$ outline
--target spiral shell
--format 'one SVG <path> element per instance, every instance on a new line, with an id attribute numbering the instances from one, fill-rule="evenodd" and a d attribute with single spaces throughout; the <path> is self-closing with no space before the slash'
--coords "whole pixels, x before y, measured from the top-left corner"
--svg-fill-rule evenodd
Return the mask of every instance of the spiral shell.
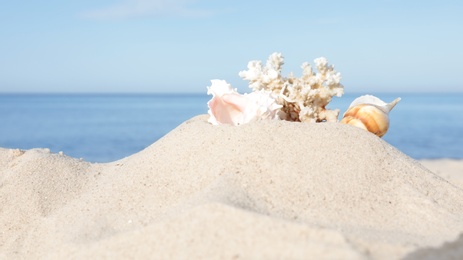
<path id="1" fill-rule="evenodd" d="M 385 135 L 389 127 L 389 113 L 393 108 L 401 99 L 399 97 L 390 103 L 386 103 L 380 99 L 374 96 L 370 95 L 364 95 L 354 100 L 351 104 L 348 109 L 344 114 L 341 123 L 352 125 L 361 128 L 370 132 L 380 137 Z"/>

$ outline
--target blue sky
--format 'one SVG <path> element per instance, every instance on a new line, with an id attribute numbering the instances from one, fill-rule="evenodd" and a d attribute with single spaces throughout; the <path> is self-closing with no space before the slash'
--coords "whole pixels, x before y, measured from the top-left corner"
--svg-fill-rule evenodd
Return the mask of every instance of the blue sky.
<path id="1" fill-rule="evenodd" d="M 423 1 L 387 0 L 365 1 L 298 1 L 294 0 L 280 1 L 155 0 L 51 1 L 0 1 L 0 92 L 204 92 L 212 79 L 225 79 L 242 92 L 248 92 L 247 82 L 239 78 L 238 72 L 245 69 L 249 60 L 265 60 L 272 52 L 281 52 L 285 58 L 284 75 L 291 71 L 300 76 L 302 63 L 324 55 L 342 75 L 346 92 L 463 92 L 463 1 Z"/>

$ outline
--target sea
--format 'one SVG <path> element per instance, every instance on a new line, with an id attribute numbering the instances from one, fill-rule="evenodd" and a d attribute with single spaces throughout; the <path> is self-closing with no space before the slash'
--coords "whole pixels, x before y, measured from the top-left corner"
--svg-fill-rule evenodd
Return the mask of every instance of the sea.
<path id="1" fill-rule="evenodd" d="M 0 94 L 0 147 L 18 149 L 48 148 L 54 153 L 62 152 L 68 156 L 101 163 L 114 161 L 141 151 L 158 140 L 185 121 L 197 115 L 207 113 L 207 101 L 211 98 L 205 94 Z M 386 93 L 388 94 L 374 94 L 388 103 L 398 97 L 403 98 L 390 113 L 390 129 L 383 139 L 414 159 L 433 159 L 444 158 L 463 159 L 463 93 L 439 94 Z M 346 94 L 341 97 L 335 97 L 327 108 L 340 108 L 342 114 L 359 94 Z"/>

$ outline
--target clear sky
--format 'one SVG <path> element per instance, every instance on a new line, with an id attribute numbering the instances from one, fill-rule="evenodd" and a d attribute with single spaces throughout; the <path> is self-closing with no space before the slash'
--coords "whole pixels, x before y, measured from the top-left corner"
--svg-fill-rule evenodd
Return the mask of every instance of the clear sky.
<path id="1" fill-rule="evenodd" d="M 229 1 L 207 0 L 142 0 L 60 1 L 56 0 L 22 1 L 5 0 L 0 2 L 0 92 L 205 92 L 212 79 L 225 79 L 242 92 L 248 92 L 247 82 L 239 78 L 238 71 L 245 70 L 249 60 L 265 60 L 272 52 L 281 52 L 285 58 L 284 75 L 291 71 L 300 76 L 302 63 L 323 56 L 342 74 L 346 92 L 463 92 L 463 0 L 412 1 L 400 0 L 349 1 L 345 0 L 320 1 L 289 0 L 283 1 L 239 0 Z"/>

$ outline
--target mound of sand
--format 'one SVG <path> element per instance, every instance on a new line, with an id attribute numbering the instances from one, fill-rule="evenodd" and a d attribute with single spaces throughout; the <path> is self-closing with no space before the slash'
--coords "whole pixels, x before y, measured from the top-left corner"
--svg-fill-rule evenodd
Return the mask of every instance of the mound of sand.
<path id="1" fill-rule="evenodd" d="M 447 180 L 449 180 L 454 184 L 463 189 L 463 161 L 454 159 L 431 159 L 433 160 L 427 159 L 429 160 L 420 160 L 420 163 L 433 172 Z"/>
<path id="2" fill-rule="evenodd" d="M 47 149 L 36 149 L 25 151 L 0 149 L 0 258 L 104 258 L 190 258 L 195 259 L 270 258 L 364 259 L 398 259 L 421 248 L 441 246 L 445 242 L 455 240 L 463 229 L 463 190 L 434 174 L 381 139 L 363 130 L 336 123 L 306 124 L 281 121 L 263 121 L 240 126 L 214 126 L 207 123 L 207 116 L 202 115 L 189 120 L 143 151 L 118 161 L 105 164 L 93 164 L 58 154 L 51 154 Z"/>

